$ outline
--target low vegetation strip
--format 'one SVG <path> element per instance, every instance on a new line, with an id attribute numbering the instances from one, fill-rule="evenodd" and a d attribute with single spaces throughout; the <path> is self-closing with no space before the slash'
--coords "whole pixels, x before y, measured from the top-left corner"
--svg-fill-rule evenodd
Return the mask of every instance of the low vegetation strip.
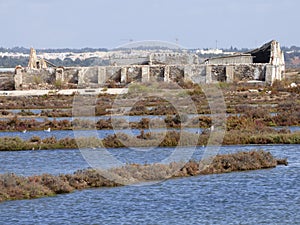
<path id="1" fill-rule="evenodd" d="M 91 137 L 71 138 L 69 137 L 58 139 L 53 136 L 48 138 L 43 139 L 37 136 L 33 136 L 28 140 L 24 140 L 19 137 L 4 137 L 0 138 L 0 151 L 12 151 L 35 150 L 68 149 L 85 148 L 98 148 L 102 147 L 111 148 L 136 147 L 147 147 L 156 146 L 163 147 L 186 146 L 193 146 L 197 145 L 200 146 L 207 145 L 210 137 L 210 132 L 204 132 L 200 134 L 188 132 L 171 131 L 165 132 L 167 133 L 153 132 L 145 133 L 141 131 L 141 135 L 133 136 L 122 133 L 118 133 L 118 135 L 110 135 L 102 139 L 95 137 Z M 216 139 L 216 144 L 231 145 L 260 144 L 300 144 L 300 132 L 292 132 L 294 133 L 280 131 L 256 133 L 245 131 L 227 131 L 221 143 Z"/>
<path id="2" fill-rule="evenodd" d="M 209 128 L 212 124 L 212 117 L 207 115 L 194 115 L 192 119 L 185 115 L 180 116 L 178 114 L 174 115 L 166 115 L 162 118 L 150 119 L 146 117 L 141 117 L 139 121 L 129 122 L 124 118 L 111 117 L 107 119 L 100 119 L 96 121 L 83 117 L 79 119 L 75 117 L 71 121 L 71 116 L 64 119 L 50 119 L 43 117 L 22 117 L 18 116 L 8 117 L 3 117 L 4 119 L 0 121 L 0 131 L 31 131 L 44 130 L 50 128 L 53 130 L 66 130 L 79 129 L 83 130 L 90 129 L 104 130 L 119 129 L 128 129 L 132 128 L 137 129 L 149 129 L 151 124 L 151 128 L 175 128 L 180 129 L 181 127 L 198 128 Z M 267 110 L 263 108 L 257 108 L 241 107 L 240 111 L 238 115 L 232 114 L 228 114 L 226 125 L 226 130 L 246 129 L 248 130 L 265 129 L 276 126 L 300 126 L 300 107 L 292 110 L 283 110 L 273 115 Z M 1 109 L 0 111 L 0 118 L 1 116 Z"/>
<path id="3" fill-rule="evenodd" d="M 260 151 L 242 152 L 225 155 L 219 155 L 214 158 L 211 163 L 206 165 L 204 161 L 190 161 L 186 163 L 182 163 L 174 162 L 167 165 L 159 164 L 147 164 L 143 165 L 137 164 L 128 164 L 120 168 L 114 168 L 107 171 L 103 171 L 92 169 L 80 170 L 72 174 L 60 175 L 56 176 L 48 174 L 39 175 L 27 177 L 19 176 L 13 173 L 0 175 L 0 201 L 28 199 L 58 195 L 56 194 L 70 193 L 77 190 L 100 187 L 110 187 L 121 186 L 125 184 L 132 184 L 142 182 L 154 181 L 179 177 L 184 177 L 220 173 L 225 173 L 237 171 L 253 170 L 271 168 L 281 164 L 287 165 L 287 159 L 276 159 L 268 152 L 261 150 Z M 113 174 L 113 179 L 108 179 L 105 174 Z"/>

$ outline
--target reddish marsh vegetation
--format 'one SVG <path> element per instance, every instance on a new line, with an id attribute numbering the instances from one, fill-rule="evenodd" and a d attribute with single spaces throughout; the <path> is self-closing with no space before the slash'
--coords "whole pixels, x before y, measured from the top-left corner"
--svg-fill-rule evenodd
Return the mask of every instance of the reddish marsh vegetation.
<path id="1" fill-rule="evenodd" d="M 100 171 L 92 169 L 82 170 L 78 171 L 73 174 L 61 175 L 56 176 L 48 174 L 39 175 L 27 177 L 19 176 L 12 173 L 0 175 L 0 201 L 37 198 L 39 197 L 52 196 L 58 194 L 68 193 L 82 189 L 100 187 L 113 187 L 128 184 L 166 179 L 177 177 L 183 177 L 219 173 L 224 173 L 238 171 L 253 170 L 271 168 L 281 164 L 287 164 L 287 160 L 283 159 L 277 160 L 268 152 L 260 151 L 242 152 L 225 155 L 218 155 L 209 163 L 202 161 L 198 162 L 192 160 L 186 163 L 178 163 L 174 162 L 167 165 L 159 164 L 147 164 L 143 165 L 135 164 L 129 164 L 119 168 L 114 168 L 107 171 Z M 117 182 L 107 178 L 107 174 Z"/>

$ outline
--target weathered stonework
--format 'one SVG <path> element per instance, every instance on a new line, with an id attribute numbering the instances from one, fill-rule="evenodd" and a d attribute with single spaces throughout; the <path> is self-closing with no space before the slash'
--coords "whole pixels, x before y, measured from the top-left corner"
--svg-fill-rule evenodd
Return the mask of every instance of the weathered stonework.
<path id="1" fill-rule="evenodd" d="M 15 82 L 14 77 L 12 72 L 0 72 L 0 90 L 13 90 L 14 88 L 14 86 Z"/>
<path id="2" fill-rule="evenodd" d="M 267 43 L 260 48 L 254 50 L 246 53 L 236 55 L 214 58 L 206 60 L 205 63 L 212 66 L 213 81 L 215 76 L 216 80 L 229 82 L 236 81 L 248 81 L 252 80 L 265 82 L 266 84 L 270 85 L 276 80 L 281 80 L 284 78 L 285 64 L 284 59 L 284 55 L 280 48 L 280 44 L 276 41 L 272 41 Z M 225 72 L 223 71 L 225 66 Z"/>
<path id="3" fill-rule="evenodd" d="M 150 65 L 162 64 L 163 65 L 185 65 L 198 64 L 199 62 L 198 56 L 196 55 L 181 53 L 154 53 L 149 56 Z"/>
<path id="4" fill-rule="evenodd" d="M 208 83 L 207 80 L 207 66 L 205 65 L 191 65 L 193 66 L 186 65 L 184 68 L 184 81 L 191 81 L 195 83 Z"/>
<path id="5" fill-rule="evenodd" d="M 142 67 L 142 81 L 143 83 L 151 81 L 150 80 L 150 70 L 149 66 L 146 66 Z"/>
<path id="6" fill-rule="evenodd" d="M 38 59 L 35 49 L 31 48 L 30 51 L 29 61 L 28 66 L 29 69 L 45 69 L 47 68 L 47 64 L 45 60 L 43 59 Z"/>
<path id="7" fill-rule="evenodd" d="M 133 82 L 145 82 L 158 81 L 171 82 L 190 81 L 201 84 L 218 82 L 251 81 L 255 81 L 264 82 L 269 85 L 276 80 L 280 80 L 284 78 L 284 71 L 285 67 L 283 54 L 277 41 L 273 41 L 266 44 L 260 48 L 245 54 L 214 58 L 206 60 L 203 64 L 198 64 L 198 58 L 193 55 L 183 54 L 150 54 L 148 63 L 137 65 L 120 65 L 108 66 L 56 68 L 38 69 L 29 69 L 17 68 L 14 77 L 15 89 L 22 89 L 47 87 L 50 88 L 55 86 L 58 81 L 67 84 L 75 85 L 79 88 L 96 88 L 105 86 L 112 81 L 122 84 L 127 84 Z"/>

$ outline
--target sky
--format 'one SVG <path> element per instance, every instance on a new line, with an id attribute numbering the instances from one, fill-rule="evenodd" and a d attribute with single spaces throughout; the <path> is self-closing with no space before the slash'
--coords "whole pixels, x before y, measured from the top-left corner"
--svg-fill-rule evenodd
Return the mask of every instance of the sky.
<path id="1" fill-rule="evenodd" d="M 99 48 L 114 48 L 130 41 L 156 40 L 175 43 L 187 48 L 228 48 L 232 47 L 243 48 L 251 48 L 258 47 L 267 42 L 274 39 L 279 41 L 282 46 L 300 46 L 300 30 L 298 24 L 300 20 L 300 0 L 294 0 L 0 0 L 0 46 L 9 48 L 17 46 L 41 48 L 82 48 L 86 47 Z"/>

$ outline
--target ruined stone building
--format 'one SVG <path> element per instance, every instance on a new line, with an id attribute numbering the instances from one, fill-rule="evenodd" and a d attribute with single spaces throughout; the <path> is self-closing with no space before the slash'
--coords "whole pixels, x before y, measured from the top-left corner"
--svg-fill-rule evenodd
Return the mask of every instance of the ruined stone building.
<path id="1" fill-rule="evenodd" d="M 36 52 L 36 50 L 32 48 L 30 50 L 30 54 L 29 58 L 28 67 L 30 69 L 47 69 L 47 64 L 45 60 L 43 59 L 38 59 Z"/>
<path id="2" fill-rule="evenodd" d="M 41 59 L 37 59 L 36 54 L 33 50 L 29 61 L 28 68 L 16 68 L 16 72 L 14 77 L 15 85 L 15 89 L 25 89 L 32 88 L 32 83 L 38 83 L 45 84 L 40 86 L 51 85 L 59 83 L 70 84 L 79 88 L 96 88 L 106 86 L 108 82 L 113 81 L 117 83 L 125 84 L 133 82 L 142 82 L 161 81 L 168 82 L 173 81 L 177 82 L 182 81 L 191 81 L 195 83 L 232 82 L 261 82 L 270 85 L 276 80 L 282 80 L 284 76 L 285 65 L 283 53 L 280 48 L 280 44 L 276 41 L 271 41 L 261 47 L 249 52 L 227 56 L 207 59 L 202 63 L 200 63 L 197 55 L 185 53 L 152 53 L 147 56 L 126 59 L 113 59 L 113 65 L 107 66 L 56 68 L 58 67 L 47 68 L 47 61 Z"/>
<path id="3" fill-rule="evenodd" d="M 217 80 L 230 82 L 235 80 L 238 81 L 260 81 L 265 82 L 268 84 L 272 84 L 276 80 L 282 80 L 284 77 L 285 66 L 284 55 L 280 48 L 280 44 L 276 41 L 272 41 L 267 43 L 259 48 L 246 53 L 238 54 L 227 56 L 214 58 L 205 60 L 205 63 L 212 72 L 212 76 L 216 76 Z"/>

